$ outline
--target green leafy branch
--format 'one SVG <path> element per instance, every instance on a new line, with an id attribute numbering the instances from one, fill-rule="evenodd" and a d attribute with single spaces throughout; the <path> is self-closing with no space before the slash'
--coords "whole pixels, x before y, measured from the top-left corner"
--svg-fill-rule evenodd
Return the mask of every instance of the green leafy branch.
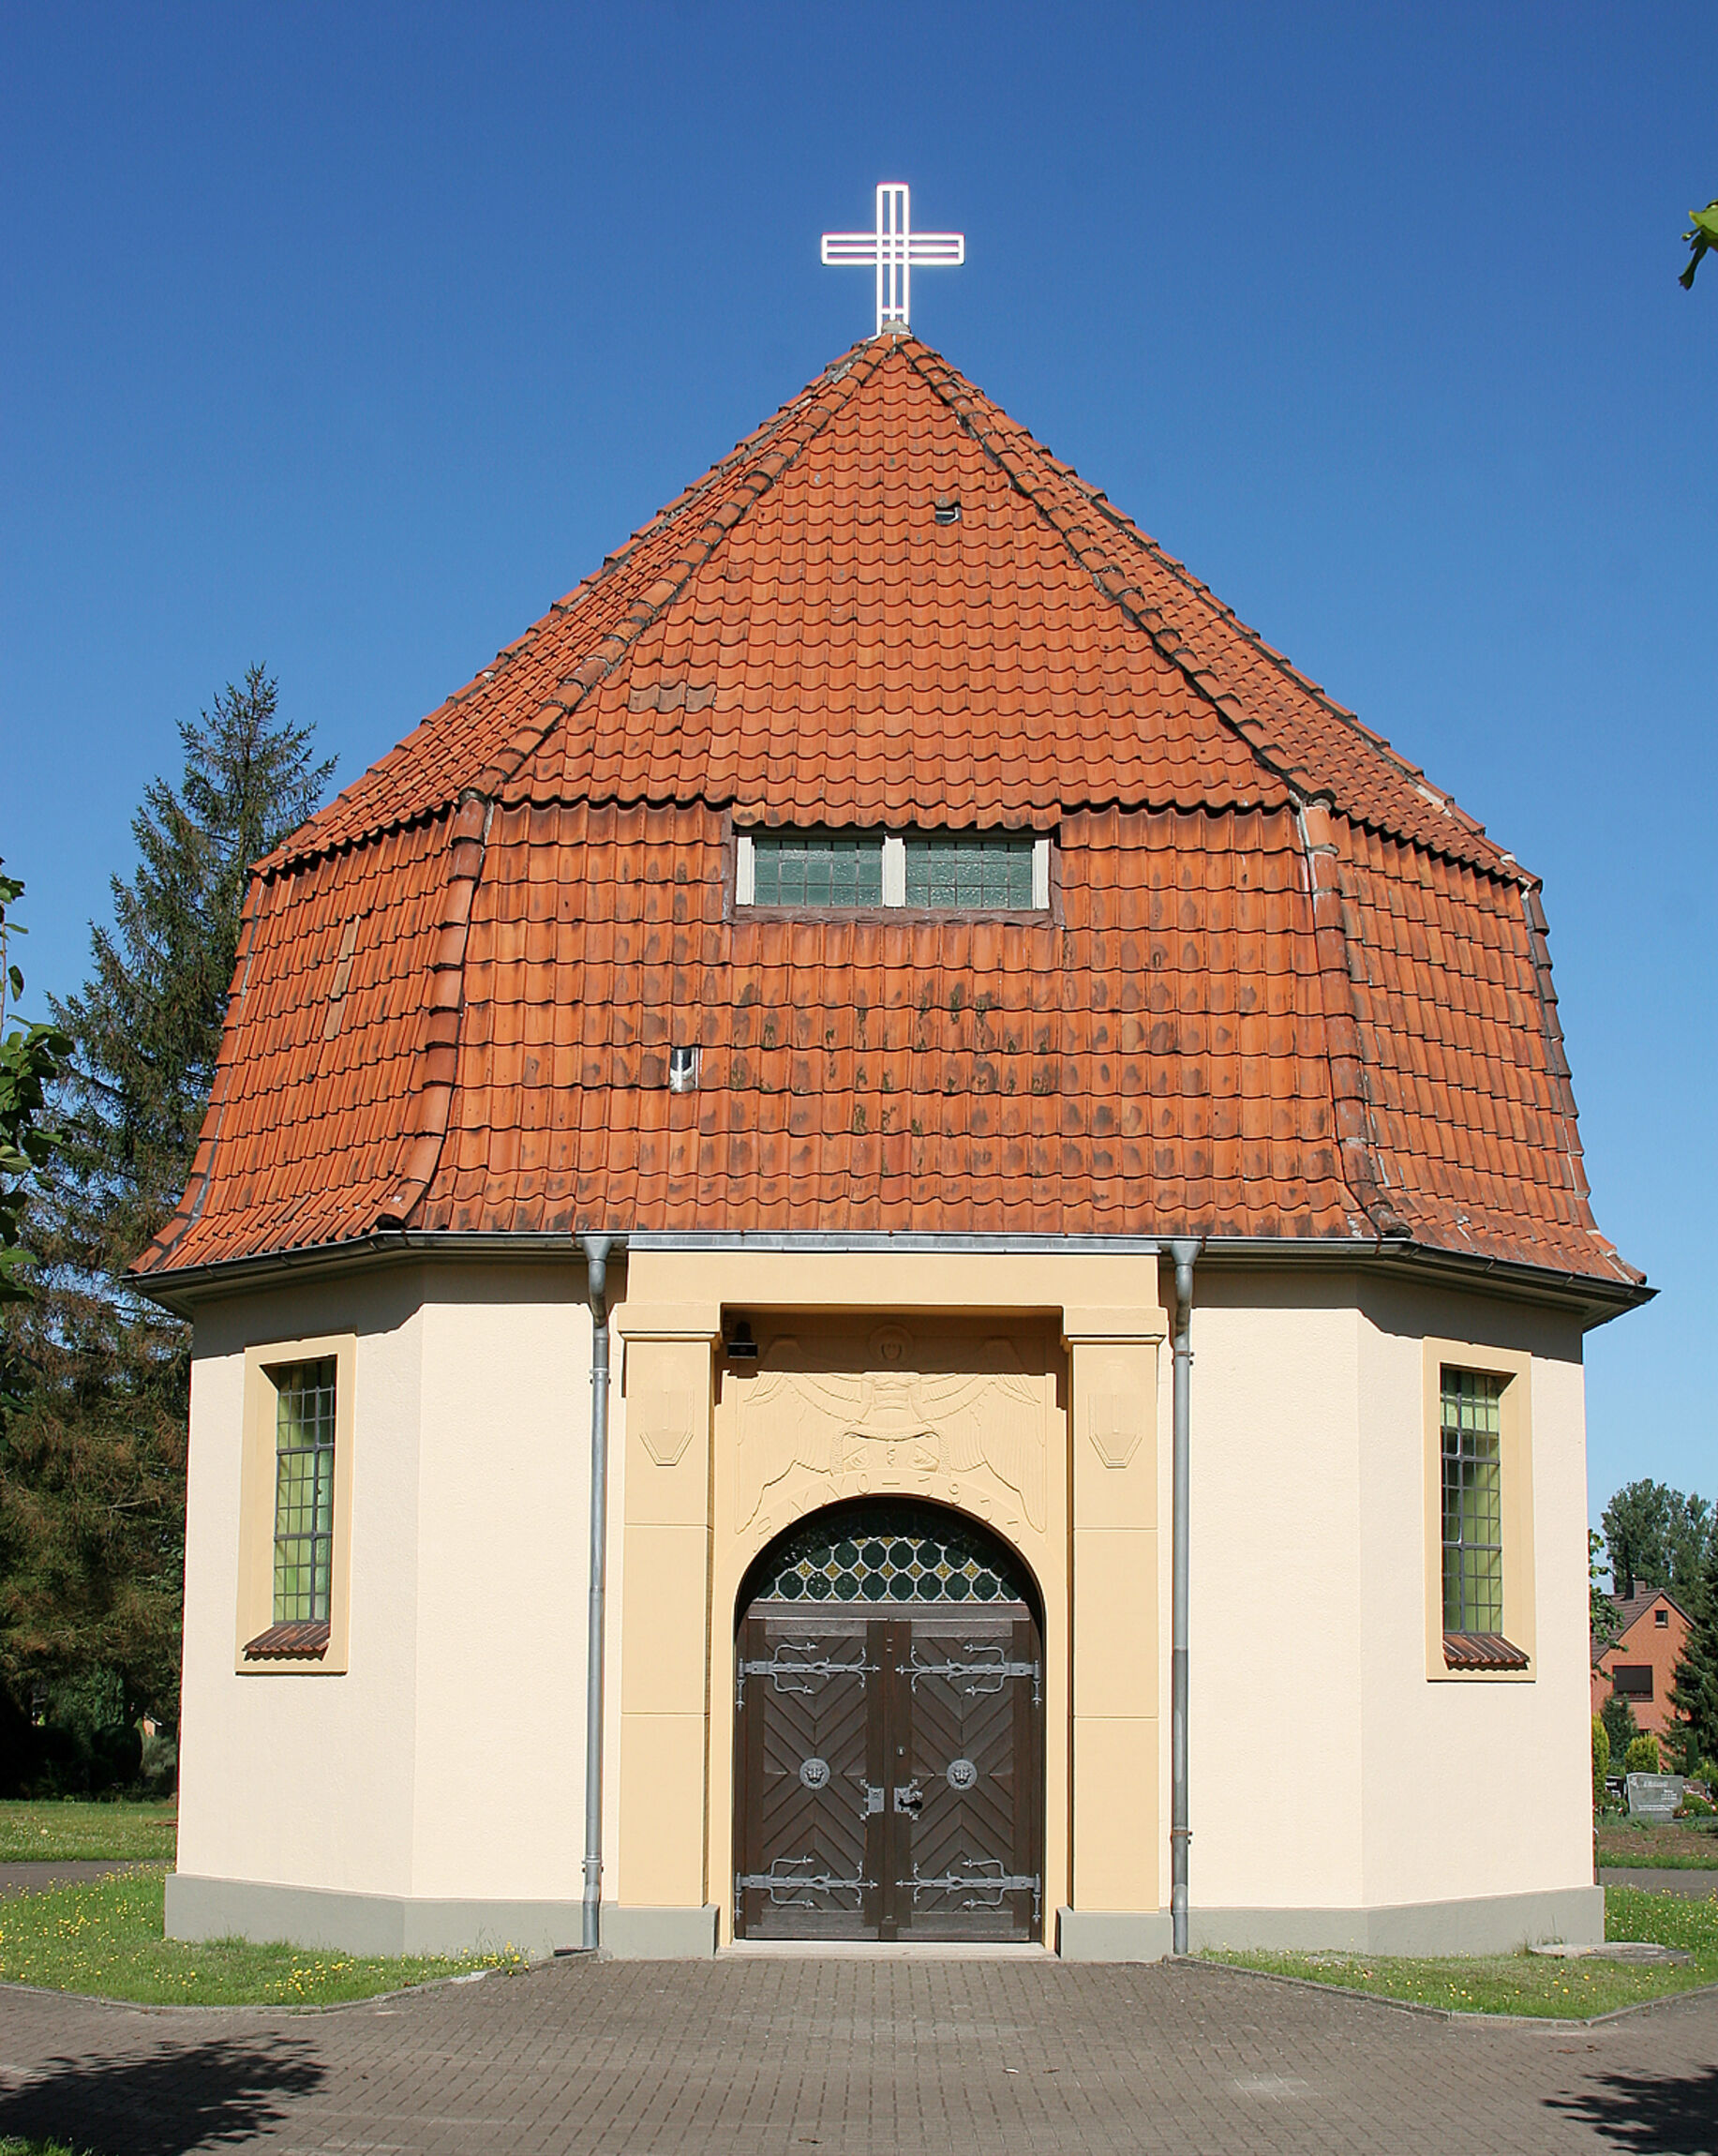
<path id="1" fill-rule="evenodd" d="M 1691 248 L 1691 257 L 1678 280 L 1684 290 L 1692 290 L 1698 264 L 1709 250 L 1718 248 L 1718 199 L 1714 199 L 1705 209 L 1690 212 L 1691 228 L 1683 236 Z"/>

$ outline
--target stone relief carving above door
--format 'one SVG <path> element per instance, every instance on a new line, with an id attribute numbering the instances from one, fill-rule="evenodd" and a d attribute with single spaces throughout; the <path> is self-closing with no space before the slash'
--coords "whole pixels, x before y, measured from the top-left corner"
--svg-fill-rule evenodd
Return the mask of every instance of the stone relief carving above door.
<path id="1" fill-rule="evenodd" d="M 951 1371 L 923 1369 L 912 1335 L 900 1326 L 881 1326 L 870 1335 L 868 1367 L 852 1372 L 803 1368 L 799 1340 L 783 1336 L 771 1342 L 755 1375 L 747 1380 L 737 1420 L 735 1530 L 743 1535 L 795 1471 L 827 1486 L 829 1496 L 856 1494 L 874 1489 L 935 1489 L 949 1497 L 987 1494 L 1001 1502 L 998 1525 L 1020 1516 L 1036 1531 L 1045 1526 L 1045 1378 L 1027 1374 L 1007 1338 L 987 1340 L 969 1358 L 980 1367 Z"/>

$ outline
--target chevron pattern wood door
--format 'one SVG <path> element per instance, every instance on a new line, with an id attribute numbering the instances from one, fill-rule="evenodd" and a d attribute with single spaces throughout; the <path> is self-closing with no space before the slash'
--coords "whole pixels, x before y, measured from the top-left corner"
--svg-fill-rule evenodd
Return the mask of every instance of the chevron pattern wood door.
<path id="1" fill-rule="evenodd" d="M 1035 1625 L 1019 1605 L 920 1617 L 889 1630 L 908 1634 L 905 1653 L 895 1657 L 893 1697 L 911 1770 L 915 1812 L 896 1820 L 895 1904 L 898 1936 L 939 1939 L 1024 1939 L 1039 1935 L 1041 1912 L 1042 1669 Z"/>
<path id="2" fill-rule="evenodd" d="M 1025 1939 L 1040 1934 L 1043 1753 L 1041 1657 L 1035 1623 L 1020 1603 L 882 1614 L 871 1604 L 799 1606 L 757 1603 L 740 1625 L 736 1805 L 736 1932 L 753 1938 Z"/>

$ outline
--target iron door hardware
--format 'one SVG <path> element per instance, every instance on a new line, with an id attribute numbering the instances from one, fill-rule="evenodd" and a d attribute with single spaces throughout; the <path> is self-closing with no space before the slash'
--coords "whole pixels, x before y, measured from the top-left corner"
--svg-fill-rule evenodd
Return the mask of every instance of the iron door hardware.
<path id="1" fill-rule="evenodd" d="M 1010 1659 L 999 1642 L 993 1650 L 985 1642 L 964 1642 L 966 1654 L 987 1658 L 965 1661 L 946 1660 L 939 1662 L 920 1661 L 915 1650 L 909 1661 L 896 1666 L 896 1674 L 906 1676 L 915 1689 L 919 1677 L 940 1677 L 969 1698 L 997 1693 L 1008 1680 L 1031 1680 L 1034 1707 L 1041 1703 L 1041 1665 L 1036 1661 L 1027 1662 Z"/>
<path id="2" fill-rule="evenodd" d="M 862 1800 L 861 1816 L 868 1817 L 884 1813 L 885 1787 L 861 1781 L 859 1785 Z"/>
<path id="3" fill-rule="evenodd" d="M 908 1785 L 893 1788 L 893 1809 L 896 1814 L 915 1819 L 919 1817 L 923 1808 L 924 1797 L 919 1783 L 916 1779 Z"/>
<path id="4" fill-rule="evenodd" d="M 1007 1874 L 999 1861 L 969 1860 L 966 1871 L 949 1871 L 938 1876 L 921 1876 L 915 1864 L 912 1878 L 897 1879 L 898 1888 L 910 1889 L 915 1906 L 920 1893 L 964 1895 L 959 1906 L 965 1910 L 999 1909 L 1004 1894 L 1031 1892 L 1033 1898 L 1033 1923 L 1038 1923 L 1041 1911 L 1041 1879 L 1038 1875 Z"/>
<path id="5" fill-rule="evenodd" d="M 782 1642 L 769 1660 L 740 1659 L 737 1665 L 736 1705 L 743 1707 L 746 1678 L 755 1676 L 769 1676 L 777 1693 L 811 1695 L 815 1687 L 804 1680 L 857 1676 L 862 1689 L 869 1674 L 880 1673 L 878 1666 L 863 1661 L 848 1662 L 824 1658 L 797 1659 L 791 1643 Z M 814 1655 L 822 1641 L 807 1641 Z"/>

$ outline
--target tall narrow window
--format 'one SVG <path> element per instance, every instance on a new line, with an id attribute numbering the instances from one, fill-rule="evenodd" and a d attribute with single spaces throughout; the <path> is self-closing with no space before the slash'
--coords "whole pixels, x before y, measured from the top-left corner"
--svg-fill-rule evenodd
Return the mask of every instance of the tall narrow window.
<path id="1" fill-rule="evenodd" d="M 273 1613 L 275 1624 L 311 1624 L 326 1626 L 330 1619 L 334 1524 L 334 1489 L 336 1371 L 335 1356 L 277 1368 L 272 1374 L 276 1387 L 276 1479 Z"/>
<path id="2" fill-rule="evenodd" d="M 1501 1636 L 1503 1628 L 1503 1561 L 1501 1461 L 1501 1400 L 1506 1380 L 1494 1374 L 1444 1367 L 1442 1385 L 1442 1594 L 1445 1634 Z"/>

